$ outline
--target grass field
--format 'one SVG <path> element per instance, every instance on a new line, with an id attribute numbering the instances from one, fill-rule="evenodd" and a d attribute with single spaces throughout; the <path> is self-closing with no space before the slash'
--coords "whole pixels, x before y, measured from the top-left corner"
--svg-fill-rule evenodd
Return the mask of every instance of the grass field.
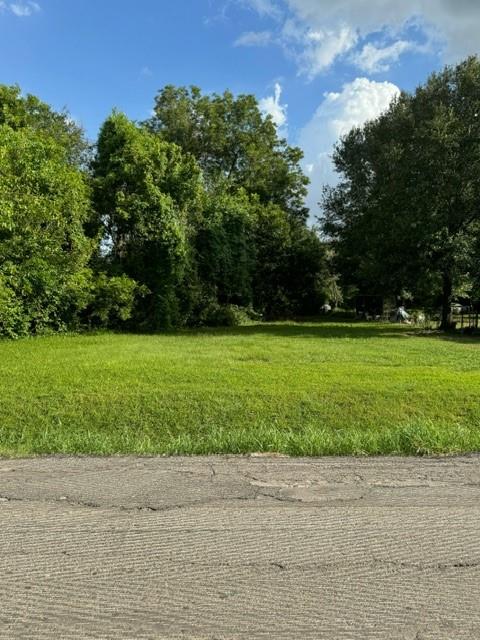
<path id="1" fill-rule="evenodd" d="M 19 455 L 46 453 L 140 454 L 281 452 L 293 455 L 454 453 L 480 450 L 480 340 L 417 335 L 409 328 L 393 325 L 323 323 L 279 324 L 154 335 L 94 334 L 50 337 L 0 342 L 0 455 Z"/>

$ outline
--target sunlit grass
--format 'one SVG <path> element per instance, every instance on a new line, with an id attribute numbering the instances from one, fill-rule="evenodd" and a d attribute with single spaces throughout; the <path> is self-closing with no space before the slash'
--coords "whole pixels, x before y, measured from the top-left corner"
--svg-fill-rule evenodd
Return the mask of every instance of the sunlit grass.
<path id="1" fill-rule="evenodd" d="M 63 336 L 0 342 L 0 455 L 19 455 L 46 453 L 143 454 L 282 452 L 293 455 L 457 453 L 480 450 L 480 342 L 474 339 L 416 335 L 411 329 L 395 325 L 315 323 L 302 324 L 280 323 L 230 329 L 150 335 L 98 334 Z"/>

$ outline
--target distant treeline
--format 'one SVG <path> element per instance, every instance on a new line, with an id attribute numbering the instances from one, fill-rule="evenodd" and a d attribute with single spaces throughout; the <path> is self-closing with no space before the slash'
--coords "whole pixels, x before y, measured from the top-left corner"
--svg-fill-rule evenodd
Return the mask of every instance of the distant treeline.
<path id="1" fill-rule="evenodd" d="M 316 313 L 325 298 L 329 279 L 326 267 L 326 251 L 316 232 L 308 228 L 304 200 L 308 180 L 300 169 L 301 151 L 279 138 L 272 119 L 261 114 L 254 96 L 202 95 L 198 88 L 165 87 L 156 97 L 153 115 L 148 121 L 137 124 L 115 110 L 102 125 L 96 145 L 89 145 L 81 128 L 64 113 L 57 113 L 34 96 L 23 96 L 18 87 L 0 86 L 0 334 L 12 337 L 85 327 L 106 327 L 148 330 L 203 324 L 234 324 L 246 316 L 272 318 Z"/>

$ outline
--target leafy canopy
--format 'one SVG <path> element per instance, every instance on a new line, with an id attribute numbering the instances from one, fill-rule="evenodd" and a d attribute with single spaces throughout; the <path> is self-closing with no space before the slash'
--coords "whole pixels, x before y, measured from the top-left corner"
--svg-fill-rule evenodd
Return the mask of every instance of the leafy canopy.
<path id="1" fill-rule="evenodd" d="M 277 204 L 292 216 L 305 220 L 308 214 L 304 204 L 308 182 L 299 165 L 303 155 L 299 148 L 289 146 L 284 139 L 280 139 L 271 117 L 264 117 L 260 112 L 256 98 L 250 94 L 236 97 L 228 90 L 222 94 L 203 95 L 197 87 L 175 87 L 170 85 L 161 90 L 155 99 L 154 116 L 145 124 L 150 130 L 159 134 L 163 139 L 176 144 L 196 158 L 204 174 L 206 181 L 209 186 L 225 183 L 230 190 L 242 188 L 249 194 L 256 194 L 263 204 Z"/>
<path id="2" fill-rule="evenodd" d="M 473 57 L 455 67 L 446 67 L 442 72 L 434 74 L 412 95 L 404 93 L 376 120 L 353 130 L 337 144 L 334 159 L 337 170 L 342 176 L 338 186 L 326 190 L 324 196 L 324 229 L 333 241 L 337 257 L 337 264 L 346 283 L 358 285 L 362 290 L 371 293 L 400 293 L 404 288 L 423 299 L 430 297 L 433 304 L 442 303 L 442 326 L 447 326 L 451 300 L 456 289 L 464 289 L 472 279 L 475 249 L 480 227 L 480 173 L 480 61 Z"/>

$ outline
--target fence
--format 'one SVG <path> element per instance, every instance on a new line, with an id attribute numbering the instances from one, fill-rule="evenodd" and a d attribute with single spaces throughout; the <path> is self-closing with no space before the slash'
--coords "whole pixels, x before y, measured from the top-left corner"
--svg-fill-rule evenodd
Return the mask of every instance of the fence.
<path id="1" fill-rule="evenodd" d="M 457 323 L 457 327 L 464 331 L 475 331 L 479 329 L 480 321 L 480 312 L 478 308 L 470 307 L 462 307 L 460 313 L 458 313 L 458 309 L 452 308 L 452 317 L 453 321 Z"/>

